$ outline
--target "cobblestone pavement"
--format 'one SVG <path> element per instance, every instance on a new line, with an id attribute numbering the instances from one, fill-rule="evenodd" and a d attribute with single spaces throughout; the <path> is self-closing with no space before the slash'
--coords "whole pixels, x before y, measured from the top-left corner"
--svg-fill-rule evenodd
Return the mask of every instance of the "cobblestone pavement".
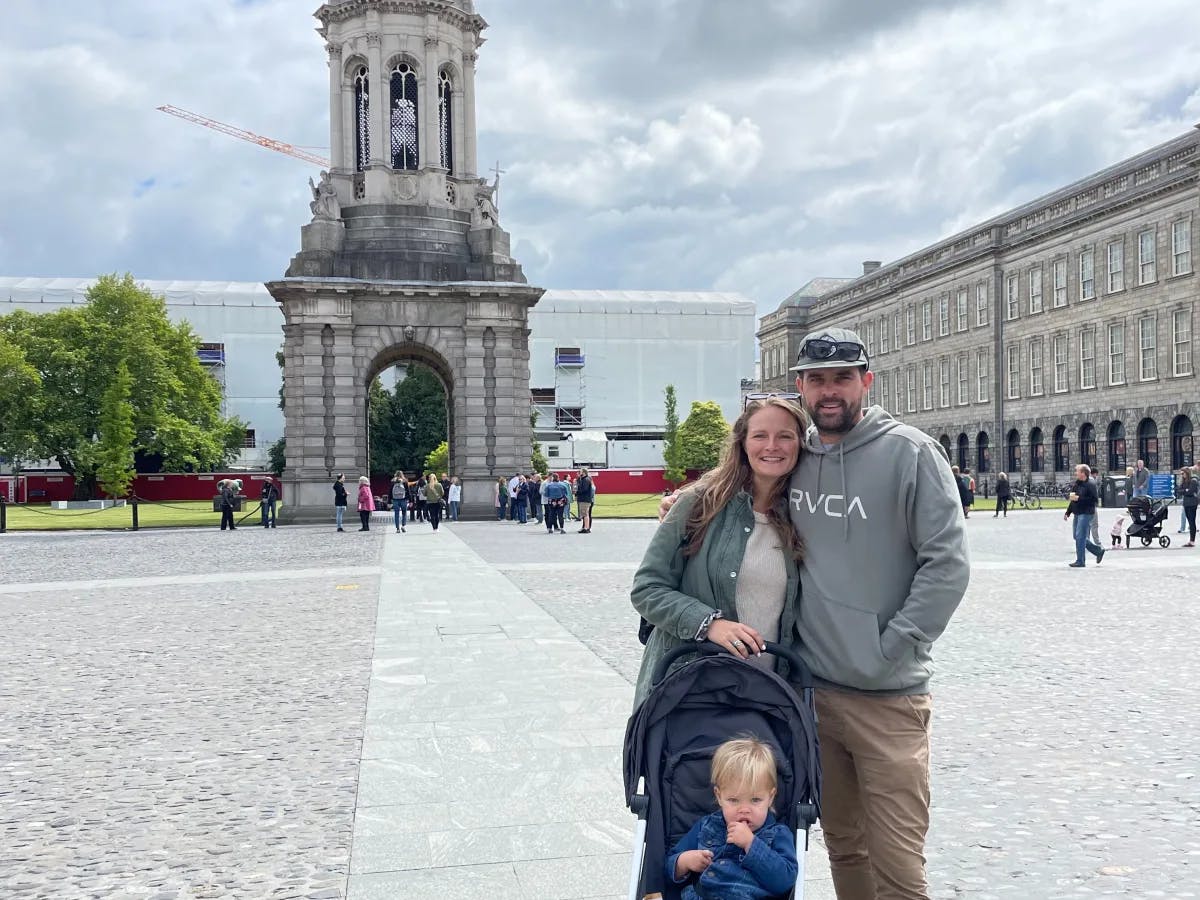
<path id="1" fill-rule="evenodd" d="M 1059 512 L 1021 512 L 999 519 L 977 513 L 967 522 L 974 566 L 971 587 L 951 627 L 935 647 L 934 808 L 928 851 L 931 890 L 935 898 L 1200 898 L 1200 724 L 1194 690 L 1200 678 L 1193 624 L 1200 591 L 1200 551 L 1175 546 L 1109 551 L 1102 565 L 1074 571 L 1070 528 Z M 547 535 L 535 526 L 460 524 L 458 534 L 632 683 L 641 654 L 628 595 L 631 577 L 653 523 L 600 521 L 592 535 Z M 1114 512 L 1101 511 L 1104 545 Z"/>
<path id="2" fill-rule="evenodd" d="M 330 529 L 246 529 L 230 535 L 214 529 L 71 535 L 11 534 L 0 540 L 0 621 L 4 621 L 4 677 L 0 684 L 0 896 L 7 898 L 140 897 L 334 898 L 344 896 L 378 592 L 377 562 L 384 534 L 332 534 Z M 287 578 L 288 570 L 336 566 L 336 575 Z M 139 576 L 174 576 L 179 583 L 136 585 Z M 44 582 L 64 581 L 55 591 Z M 80 588 L 85 577 L 100 582 Z"/>

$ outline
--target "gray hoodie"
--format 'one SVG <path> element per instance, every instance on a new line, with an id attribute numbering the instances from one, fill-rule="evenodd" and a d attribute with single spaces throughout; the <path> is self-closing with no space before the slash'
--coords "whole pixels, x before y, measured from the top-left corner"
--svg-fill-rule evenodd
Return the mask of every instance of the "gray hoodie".
<path id="1" fill-rule="evenodd" d="M 873 405 L 839 443 L 825 449 L 814 426 L 808 430 L 805 450 L 791 478 L 789 504 L 792 520 L 805 544 L 797 625 L 800 653 L 821 685 L 857 690 L 909 694 L 926 693 L 932 669 L 930 646 L 941 635 L 962 598 L 970 576 L 962 511 L 950 467 L 941 446 L 923 432 L 894 420 L 883 408 Z"/>

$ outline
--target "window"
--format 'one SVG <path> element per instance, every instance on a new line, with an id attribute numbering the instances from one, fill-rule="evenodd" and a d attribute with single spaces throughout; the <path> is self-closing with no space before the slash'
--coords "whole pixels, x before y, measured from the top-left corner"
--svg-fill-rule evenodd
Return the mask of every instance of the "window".
<path id="1" fill-rule="evenodd" d="M 986 283 L 982 282 L 976 286 L 976 326 L 986 326 L 988 323 L 988 307 L 987 288 Z"/>
<path id="2" fill-rule="evenodd" d="M 1192 272 L 1191 257 L 1191 251 L 1190 220 L 1181 220 L 1172 224 L 1172 250 L 1173 262 L 1172 271 L 1173 275 L 1180 275 Z"/>
<path id="3" fill-rule="evenodd" d="M 1054 471 L 1059 472 L 1066 472 L 1069 467 L 1069 443 L 1066 437 L 1066 427 L 1060 424 L 1055 430 L 1053 438 Z"/>
<path id="4" fill-rule="evenodd" d="M 939 398 L 939 403 L 940 407 L 945 408 L 950 406 L 950 361 L 948 357 L 943 357 L 939 362 L 939 379 L 940 383 Z"/>
<path id="5" fill-rule="evenodd" d="M 1067 337 L 1060 335 L 1053 337 L 1054 371 L 1054 391 L 1058 393 L 1067 391 L 1069 387 L 1069 363 Z"/>
<path id="6" fill-rule="evenodd" d="M 557 458 L 560 454 L 560 447 L 556 444 L 548 444 L 546 454 L 548 458 Z"/>
<path id="7" fill-rule="evenodd" d="M 872 357 L 875 355 L 874 322 L 870 321 L 864 324 L 864 341 L 868 357 Z"/>
<path id="8" fill-rule="evenodd" d="M 906 308 L 906 344 L 912 346 L 915 342 L 915 309 L 911 303 Z"/>
<path id="9" fill-rule="evenodd" d="M 966 405 L 969 401 L 969 356 L 966 352 L 958 355 L 958 405 Z"/>
<path id="10" fill-rule="evenodd" d="M 556 402 L 556 388 L 531 388 L 531 403 L 534 405 L 555 406 Z"/>
<path id="11" fill-rule="evenodd" d="M 1107 245 L 1107 292 L 1112 293 L 1124 290 L 1123 255 L 1123 241 L 1119 240 L 1111 242 Z"/>
<path id="12" fill-rule="evenodd" d="M 1107 435 L 1109 470 L 1113 472 L 1123 471 L 1126 467 L 1126 434 L 1122 421 L 1113 421 L 1108 428 Z"/>
<path id="13" fill-rule="evenodd" d="M 1039 266 L 1029 270 L 1029 310 L 1032 315 L 1043 311 L 1042 268 Z"/>
<path id="14" fill-rule="evenodd" d="M 885 315 L 880 318 L 879 324 L 880 346 L 880 354 L 886 354 L 890 350 L 890 321 L 889 316 Z"/>
<path id="15" fill-rule="evenodd" d="M 1095 299 L 1094 249 L 1088 248 L 1081 251 L 1079 257 L 1079 278 L 1080 300 Z"/>
<path id="16" fill-rule="evenodd" d="M 915 366 L 909 366 L 907 373 L 907 411 L 911 413 L 916 411 L 916 371 Z"/>
<path id="17" fill-rule="evenodd" d="M 554 354 L 554 365 L 558 368 L 578 368 L 583 367 L 585 363 L 585 359 L 580 347 L 556 347 Z"/>
<path id="18" fill-rule="evenodd" d="M 922 341 L 929 341 L 932 337 L 932 301 L 927 300 L 922 303 L 922 325 L 921 327 Z"/>
<path id="19" fill-rule="evenodd" d="M 391 103 L 389 124 L 391 163 L 392 169 L 417 170 L 419 162 L 418 86 L 415 71 L 406 63 L 398 63 L 392 71 L 390 82 Z"/>
<path id="20" fill-rule="evenodd" d="M 1156 236 L 1154 230 L 1146 230 L 1138 234 L 1139 285 L 1152 284 L 1156 279 Z"/>
<path id="21" fill-rule="evenodd" d="M 961 332 L 967 330 L 968 326 L 968 293 L 966 288 L 961 288 L 957 291 L 956 298 L 956 330 Z"/>
<path id="22" fill-rule="evenodd" d="M 1059 259 L 1054 261 L 1052 266 L 1053 288 L 1053 305 L 1055 309 L 1067 306 L 1067 259 Z"/>
<path id="23" fill-rule="evenodd" d="M 454 175 L 453 156 L 453 140 L 452 109 L 453 85 L 449 74 L 444 69 L 439 75 L 439 103 L 438 108 L 440 164 L 441 168 L 446 169 L 448 174 Z"/>
<path id="24" fill-rule="evenodd" d="M 1173 338 L 1173 375 L 1178 376 L 1192 375 L 1191 347 L 1191 309 L 1183 309 L 1174 311 L 1172 320 Z"/>
<path id="25" fill-rule="evenodd" d="M 242 446 L 247 449 L 252 449 L 256 448 L 256 433 L 254 429 L 246 429 L 244 435 Z"/>
<path id="26" fill-rule="evenodd" d="M 1081 389 L 1091 389 L 1096 387 L 1096 364 L 1095 330 L 1090 327 L 1085 327 L 1080 334 L 1079 384 Z"/>
<path id="27" fill-rule="evenodd" d="M 1031 472 L 1040 472 L 1044 471 L 1044 442 L 1043 433 L 1040 428 L 1036 427 L 1030 431 L 1030 468 Z"/>
<path id="28" fill-rule="evenodd" d="M 1108 329 L 1109 347 L 1109 385 L 1119 385 L 1125 383 L 1125 331 L 1123 323 L 1110 324 Z"/>
<path id="29" fill-rule="evenodd" d="M 899 350 L 901 345 L 902 325 L 902 313 L 898 309 L 893 316 L 893 331 L 896 349 Z M 899 386 L 899 382 L 897 382 L 897 389 Z"/>
<path id="30" fill-rule="evenodd" d="M 1010 320 L 1015 319 L 1019 316 L 1019 275 L 1009 275 L 1006 280 L 1006 319 Z"/>
<path id="31" fill-rule="evenodd" d="M 1138 321 L 1139 347 L 1139 378 L 1143 381 L 1157 379 L 1156 318 L 1152 315 L 1142 317 Z"/>
<path id="32" fill-rule="evenodd" d="M 877 380 L 880 396 L 878 402 L 885 410 L 892 411 L 890 392 L 890 378 L 888 372 L 880 372 Z"/>
<path id="33" fill-rule="evenodd" d="M 1039 396 L 1043 394 L 1043 341 L 1039 338 L 1030 342 L 1030 395 Z"/>
<path id="34" fill-rule="evenodd" d="M 948 294 L 943 293 L 939 300 L 939 336 L 944 336 L 948 335 L 950 331 L 949 308 L 949 301 Z"/>
<path id="35" fill-rule="evenodd" d="M 977 352 L 977 402 L 987 402 L 989 397 L 989 371 L 988 350 L 981 350 Z"/>
<path id="36" fill-rule="evenodd" d="M 1014 399 L 1020 397 L 1020 349 L 1018 344 L 1007 347 L 1007 363 L 1006 368 L 1007 398 Z"/>
<path id="37" fill-rule="evenodd" d="M 356 167 L 358 171 L 364 170 L 370 162 L 370 121 L 369 80 L 367 67 L 361 65 L 354 76 L 355 116 L 355 149 Z"/>
<path id="38" fill-rule="evenodd" d="M 922 369 L 922 408 L 926 410 L 932 409 L 933 405 L 933 367 L 932 362 L 924 362 Z"/>
<path id="39" fill-rule="evenodd" d="M 563 428 L 578 428 L 583 427 L 582 408 L 560 407 L 556 409 L 556 427 Z"/>

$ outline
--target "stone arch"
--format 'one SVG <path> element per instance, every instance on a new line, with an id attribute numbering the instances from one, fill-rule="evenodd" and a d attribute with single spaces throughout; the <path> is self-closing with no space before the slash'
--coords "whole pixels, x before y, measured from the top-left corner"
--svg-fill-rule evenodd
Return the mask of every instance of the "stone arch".
<path id="1" fill-rule="evenodd" d="M 1146 468 L 1153 472 L 1158 470 L 1160 462 L 1158 426 L 1152 417 L 1145 417 L 1138 423 L 1137 434 L 1138 458 L 1144 460 Z"/>
<path id="2" fill-rule="evenodd" d="M 386 340 L 372 344 L 373 355 L 368 351 L 368 361 L 361 371 L 364 377 L 362 383 L 363 400 L 360 416 L 364 439 L 361 444 L 366 448 L 366 462 L 369 467 L 370 458 L 369 411 L 367 401 L 369 386 L 376 377 L 397 364 L 420 364 L 431 370 L 442 385 L 446 395 L 446 431 L 452 468 L 458 444 L 455 425 L 455 382 L 453 368 L 440 348 L 415 340 L 415 329 L 413 339 L 402 333 L 397 343 L 387 344 Z"/>
<path id="3" fill-rule="evenodd" d="M 1126 469 L 1129 465 L 1127 456 L 1126 435 L 1124 424 L 1119 420 L 1113 420 L 1108 426 L 1106 435 L 1109 469 L 1112 473 L 1117 473 Z"/>
<path id="4" fill-rule="evenodd" d="M 1070 447 L 1067 435 L 1067 427 L 1063 424 L 1058 424 L 1053 433 L 1053 472 L 1068 472 L 1070 468 Z"/>
<path id="5" fill-rule="evenodd" d="M 1194 465 L 1193 439 L 1193 423 L 1189 416 L 1180 414 L 1173 419 L 1170 426 L 1172 459 L 1171 466 L 1172 470 Z"/>
<path id="6" fill-rule="evenodd" d="M 1098 464 L 1097 445 L 1095 427 L 1091 422 L 1085 422 L 1079 429 L 1080 462 L 1093 470 L 1097 470 Z"/>
<path id="7" fill-rule="evenodd" d="M 367 58 L 359 53 L 355 53 L 346 59 L 342 67 L 342 79 L 343 87 L 352 87 L 355 75 L 362 66 L 369 70 L 369 62 Z"/>
<path id="8" fill-rule="evenodd" d="M 969 443 L 969 438 L 965 432 L 959 435 L 957 439 L 957 455 L 954 464 L 959 466 L 960 469 L 968 467 L 970 458 Z"/>
<path id="9" fill-rule="evenodd" d="M 1018 475 L 1022 471 L 1021 448 L 1021 433 L 1016 427 L 1007 431 L 1005 451 L 1005 466 L 1010 477 Z"/>
<path id="10" fill-rule="evenodd" d="M 980 431 L 976 438 L 976 462 L 975 469 L 977 475 L 991 471 L 991 454 L 989 434 L 985 431 Z"/>
<path id="11" fill-rule="evenodd" d="M 1042 473 L 1045 469 L 1045 457 L 1044 435 L 1041 427 L 1035 426 L 1030 431 L 1029 435 L 1030 457 L 1030 472 Z"/>
<path id="12" fill-rule="evenodd" d="M 406 51 L 402 50 L 389 56 L 383 68 L 384 74 L 390 77 L 393 70 L 400 64 L 407 64 L 413 71 L 419 80 L 422 79 L 424 72 L 423 64 L 417 57 Z"/>
<path id="13" fill-rule="evenodd" d="M 953 458 L 951 443 L 951 440 L 948 434 L 943 433 L 938 440 L 946 454 L 948 460 Z"/>

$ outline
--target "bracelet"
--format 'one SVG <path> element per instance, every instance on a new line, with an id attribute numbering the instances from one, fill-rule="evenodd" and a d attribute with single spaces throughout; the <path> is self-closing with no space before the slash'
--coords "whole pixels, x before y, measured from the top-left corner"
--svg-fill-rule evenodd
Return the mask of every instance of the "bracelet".
<path id="1" fill-rule="evenodd" d="M 700 642 L 707 640 L 707 635 L 712 622 L 718 619 L 723 618 L 723 614 L 718 610 L 713 610 L 702 622 L 696 633 L 694 640 Z"/>

